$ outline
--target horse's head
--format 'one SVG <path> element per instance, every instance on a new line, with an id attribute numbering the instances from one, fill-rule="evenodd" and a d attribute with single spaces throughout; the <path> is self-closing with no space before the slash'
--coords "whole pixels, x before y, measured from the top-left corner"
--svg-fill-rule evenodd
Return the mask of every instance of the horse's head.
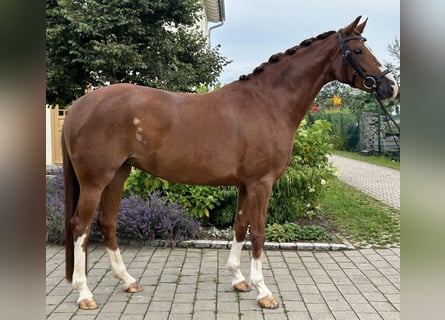
<path id="1" fill-rule="evenodd" d="M 340 48 L 340 57 L 338 61 L 336 69 L 336 78 L 342 82 L 371 93 L 375 92 L 380 100 L 393 99 L 397 96 L 398 88 L 393 75 L 387 70 L 383 70 L 382 65 L 376 58 L 365 44 L 366 39 L 361 35 L 366 25 L 367 19 L 363 23 L 358 24 L 362 16 L 358 16 L 351 24 L 344 28 L 339 30 L 337 34 Z"/>

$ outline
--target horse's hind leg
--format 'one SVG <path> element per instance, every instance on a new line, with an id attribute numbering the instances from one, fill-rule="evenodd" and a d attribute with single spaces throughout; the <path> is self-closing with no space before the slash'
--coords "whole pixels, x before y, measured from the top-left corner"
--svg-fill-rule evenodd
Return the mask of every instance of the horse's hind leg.
<path id="1" fill-rule="evenodd" d="M 97 305 L 90 290 L 87 285 L 86 270 L 86 247 L 92 219 L 95 211 L 99 203 L 102 190 L 101 188 L 93 186 L 83 186 L 80 191 L 79 198 L 74 216 L 71 221 L 74 243 L 74 267 L 72 281 L 73 287 L 79 290 L 78 304 L 81 309 L 96 309 Z"/>
<path id="2" fill-rule="evenodd" d="M 142 291 L 142 288 L 128 272 L 124 264 L 118 245 L 116 238 L 117 220 L 119 206 L 121 201 L 123 185 L 130 172 L 131 166 L 127 165 L 123 165 L 116 173 L 113 179 L 107 186 L 102 194 L 101 204 L 97 221 L 104 238 L 105 247 L 110 259 L 112 271 L 114 277 L 123 281 L 124 290 L 128 292 L 137 292 Z"/>

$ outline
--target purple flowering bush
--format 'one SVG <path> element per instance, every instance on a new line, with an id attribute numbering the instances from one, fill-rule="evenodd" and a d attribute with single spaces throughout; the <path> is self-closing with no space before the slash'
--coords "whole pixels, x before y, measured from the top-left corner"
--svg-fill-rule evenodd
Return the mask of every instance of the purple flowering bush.
<path id="1" fill-rule="evenodd" d="M 199 222 L 191 217 L 188 211 L 182 208 L 176 203 L 168 201 L 158 192 L 154 192 L 144 199 L 139 195 L 131 196 L 127 198 L 123 198 L 119 209 L 117 231 L 117 237 L 122 240 L 150 241 L 155 239 L 166 240 L 173 245 L 180 241 L 190 239 L 195 239 L 199 236 L 200 230 L 200 226 Z M 64 244 L 64 197 L 63 174 L 60 172 L 52 176 L 47 177 L 46 192 L 46 240 L 51 243 Z M 96 223 L 92 223 L 90 239 L 95 240 L 100 239 L 100 233 Z"/>
<path id="2" fill-rule="evenodd" d="M 135 240 L 140 240 L 144 241 L 158 239 L 168 240 L 173 245 L 180 241 L 188 239 L 196 239 L 199 235 L 199 222 L 191 217 L 188 212 L 177 204 L 166 200 L 159 192 L 153 192 L 145 201 L 139 194 L 122 199 L 118 217 L 118 228 L 117 232 L 120 239 Z"/>
<path id="3" fill-rule="evenodd" d="M 46 241 L 59 244 L 64 244 L 64 192 L 63 179 L 62 174 L 50 175 L 52 176 L 47 177 L 46 184 Z"/>

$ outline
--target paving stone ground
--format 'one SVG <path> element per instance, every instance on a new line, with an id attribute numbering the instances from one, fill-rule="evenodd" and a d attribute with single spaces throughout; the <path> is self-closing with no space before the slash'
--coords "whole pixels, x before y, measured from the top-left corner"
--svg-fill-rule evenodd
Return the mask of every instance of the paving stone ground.
<path id="1" fill-rule="evenodd" d="M 400 209 L 400 171 L 393 169 L 381 166 L 347 158 L 336 155 L 332 155 L 330 158 L 334 165 L 334 166 L 338 168 L 338 178 L 342 181 L 379 200 L 395 208 Z"/>
<path id="2" fill-rule="evenodd" d="M 132 294 L 124 293 L 120 282 L 112 277 L 109 261 L 102 244 L 89 244 L 89 266 L 88 283 L 99 305 L 97 310 L 87 311 L 78 309 L 76 301 L 78 294 L 64 279 L 64 247 L 46 244 L 46 296 L 47 320 L 71 319 L 82 320 L 149 320 L 276 320 L 280 319 L 299 320 L 372 320 L 376 319 L 393 320 L 400 319 L 400 248 L 329 251 L 285 250 L 267 250 L 264 255 L 263 269 L 266 283 L 281 305 L 277 310 L 261 310 L 256 301 L 256 291 L 241 294 L 233 291 L 230 284 L 230 275 L 225 266 L 230 250 L 213 248 L 172 248 L 121 246 L 123 257 L 130 272 L 145 287 L 143 292 Z M 339 171 L 339 179 L 396 208 L 400 209 L 400 171 L 389 169 L 333 155 L 331 159 Z M 241 260 L 243 275 L 248 276 L 250 265 L 250 252 L 244 249 Z"/>
<path id="3" fill-rule="evenodd" d="M 76 302 L 77 292 L 64 280 L 64 247 L 47 244 L 47 270 L 46 287 L 47 319 L 110 320 L 172 319 L 177 320 L 235 320 L 314 319 L 321 320 L 326 319 L 365 320 L 382 319 L 391 320 L 400 319 L 400 248 L 332 251 L 269 250 L 265 253 L 263 266 L 266 283 L 281 305 L 277 310 L 261 310 L 257 304 L 255 291 L 241 294 L 233 291 L 230 284 L 230 276 L 225 266 L 229 253 L 228 249 L 163 248 L 122 246 L 121 250 L 126 264 L 131 274 L 145 287 L 143 292 L 132 294 L 123 292 L 120 282 L 112 277 L 104 247 L 100 244 L 90 244 L 88 283 L 99 305 L 98 310 L 88 311 L 78 309 Z M 249 250 L 242 253 L 242 270 L 247 277 L 250 267 Z"/>

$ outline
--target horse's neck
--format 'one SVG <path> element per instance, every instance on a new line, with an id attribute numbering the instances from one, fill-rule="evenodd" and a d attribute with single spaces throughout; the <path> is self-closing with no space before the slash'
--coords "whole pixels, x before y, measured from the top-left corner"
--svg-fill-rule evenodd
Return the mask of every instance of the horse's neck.
<path id="1" fill-rule="evenodd" d="M 298 49 L 293 55 L 284 56 L 282 60 L 266 67 L 272 70 L 266 70 L 261 74 L 255 75 L 249 80 L 253 89 L 259 94 L 267 96 L 269 101 L 273 101 L 274 108 L 278 108 L 289 121 L 289 125 L 296 127 L 301 121 L 317 94 L 326 83 L 334 80 L 330 64 L 337 48 L 332 45 L 332 38 L 314 43 L 308 47 Z"/>

